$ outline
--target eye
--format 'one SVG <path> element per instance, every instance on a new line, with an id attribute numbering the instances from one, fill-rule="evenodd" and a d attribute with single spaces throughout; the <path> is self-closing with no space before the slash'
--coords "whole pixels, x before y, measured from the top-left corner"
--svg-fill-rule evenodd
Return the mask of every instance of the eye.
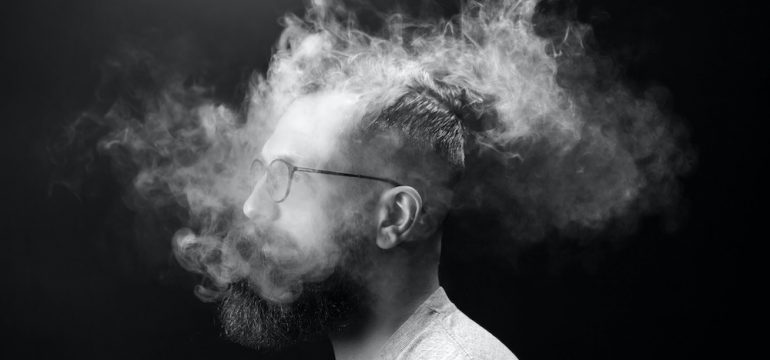
<path id="1" fill-rule="evenodd" d="M 305 172 L 295 172 L 293 180 L 295 183 L 292 185 L 296 185 L 297 191 L 308 191 L 314 194 L 317 190 L 318 183 L 317 185 L 317 179 L 313 177 L 313 174 Z"/>
<path id="2" fill-rule="evenodd" d="M 304 172 L 298 171 L 294 173 L 293 180 L 298 183 L 307 182 L 307 178 L 308 174 Z"/>

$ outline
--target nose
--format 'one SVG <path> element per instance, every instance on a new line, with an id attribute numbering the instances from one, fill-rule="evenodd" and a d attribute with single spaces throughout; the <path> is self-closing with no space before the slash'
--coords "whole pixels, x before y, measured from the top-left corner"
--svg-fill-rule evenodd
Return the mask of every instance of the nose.
<path id="1" fill-rule="evenodd" d="M 253 188 L 251 193 L 243 205 L 242 209 L 246 217 L 247 217 L 251 220 L 274 220 L 277 218 L 279 213 L 277 205 L 269 196 L 263 188 L 263 181 L 261 181 Z"/>

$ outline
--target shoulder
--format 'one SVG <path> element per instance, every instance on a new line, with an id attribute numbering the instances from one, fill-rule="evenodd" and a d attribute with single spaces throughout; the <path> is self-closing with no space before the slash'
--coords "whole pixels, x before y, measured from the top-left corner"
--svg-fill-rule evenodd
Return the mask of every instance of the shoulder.
<path id="1" fill-rule="evenodd" d="M 435 332 L 436 336 L 445 337 L 448 345 L 458 348 L 463 357 L 456 357 L 460 359 L 487 360 L 487 359 L 516 360 L 515 355 L 500 341 L 493 335 L 455 307 L 453 305 L 453 310 L 443 315 L 439 323 L 441 330 Z"/>
<path id="2" fill-rule="evenodd" d="M 404 341 L 405 345 L 398 355 L 392 354 L 384 357 L 389 359 L 410 360 L 414 359 L 431 360 L 511 360 L 517 359 L 509 349 L 493 335 L 453 306 L 447 311 L 430 310 L 426 316 L 431 318 L 420 331 L 415 333 Z"/>
<path id="3" fill-rule="evenodd" d="M 396 360 L 410 360 L 414 359 L 429 360 L 516 360 L 514 354 L 501 342 L 494 336 L 459 310 L 448 298 L 441 287 L 425 301 L 395 333 L 381 350 L 381 359 Z"/>

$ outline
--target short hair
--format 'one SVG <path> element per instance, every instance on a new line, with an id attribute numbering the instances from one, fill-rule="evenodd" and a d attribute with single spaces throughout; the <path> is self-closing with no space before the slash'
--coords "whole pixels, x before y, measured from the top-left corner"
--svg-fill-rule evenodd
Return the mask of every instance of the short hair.
<path id="1" fill-rule="evenodd" d="M 413 81 L 389 104 L 367 116 L 362 123 L 365 132 L 372 134 L 386 132 L 394 132 L 399 136 L 403 146 L 402 155 L 423 160 L 422 155 L 431 154 L 433 159 L 437 158 L 449 168 L 449 181 L 453 182 L 460 177 L 466 166 L 466 151 L 469 146 L 473 146 L 476 142 L 470 141 L 475 134 L 488 128 L 493 124 L 496 116 L 492 97 L 482 95 L 470 89 L 428 77 Z"/>

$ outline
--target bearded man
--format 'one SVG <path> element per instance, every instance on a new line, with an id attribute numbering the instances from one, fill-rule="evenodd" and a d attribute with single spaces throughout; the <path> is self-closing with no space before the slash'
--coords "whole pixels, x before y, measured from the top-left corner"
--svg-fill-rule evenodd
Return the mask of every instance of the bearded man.
<path id="1" fill-rule="evenodd" d="M 284 303 L 291 293 L 250 286 L 246 279 L 234 285 L 223 304 L 222 315 L 227 335 L 240 343 L 256 347 L 276 346 L 285 341 L 326 333 L 331 338 L 336 359 L 515 359 L 514 355 L 496 338 L 461 312 L 449 299 L 439 282 L 438 275 L 443 221 L 451 204 L 452 186 L 464 167 L 465 121 L 479 121 L 478 114 L 470 110 L 484 100 L 466 91 L 427 77 L 408 85 L 383 107 L 375 109 L 359 94 L 342 91 L 313 91 L 296 98 L 285 111 L 253 164 L 256 184 L 243 207 L 244 214 L 261 229 L 266 240 L 262 250 L 265 260 L 274 263 L 267 272 L 278 283 L 293 276 L 283 274 L 285 268 L 293 268 L 296 251 L 327 256 L 328 249 L 334 249 L 336 264 L 322 281 L 302 280 L 306 285 L 299 296 Z"/>
<path id="2" fill-rule="evenodd" d="M 221 319 L 227 335 L 236 342 L 256 348 L 274 348 L 298 340 L 328 335 L 338 359 L 516 359 L 512 352 L 495 337 L 461 312 L 449 299 L 438 278 L 443 224 L 460 199 L 470 199 L 464 180 L 476 175 L 477 154 L 495 153 L 506 159 L 521 159 L 515 151 L 496 149 L 518 143 L 554 146 L 556 150 L 535 152 L 534 160 L 555 156 L 533 179 L 517 177 L 526 170 L 497 177 L 502 203 L 515 197 L 521 206 L 536 207 L 560 224 L 596 223 L 629 203 L 640 186 L 631 153 L 618 148 L 624 142 L 606 138 L 623 132 L 600 131 L 582 119 L 576 103 L 557 83 L 553 44 L 536 36 L 531 21 L 536 5 L 535 0 L 494 2 L 469 6 L 455 19 L 413 27 L 398 16 L 389 20 L 388 30 L 376 37 L 358 30 L 343 9 L 316 2 L 304 19 L 286 16 L 284 30 L 266 76 L 254 79 L 244 127 L 222 126 L 233 131 L 217 138 L 217 126 L 205 126 L 205 135 L 216 140 L 217 147 L 207 148 L 201 172 L 218 177 L 239 174 L 232 166 L 250 164 L 250 178 L 241 194 L 226 187 L 235 182 L 204 179 L 194 184 L 221 184 L 191 194 L 220 217 L 222 205 L 243 197 L 242 216 L 229 224 L 226 237 L 217 239 L 218 227 L 198 237 L 187 231 L 177 237 L 178 256 L 186 268 L 206 274 L 215 289 L 202 295 L 222 300 Z"/>

